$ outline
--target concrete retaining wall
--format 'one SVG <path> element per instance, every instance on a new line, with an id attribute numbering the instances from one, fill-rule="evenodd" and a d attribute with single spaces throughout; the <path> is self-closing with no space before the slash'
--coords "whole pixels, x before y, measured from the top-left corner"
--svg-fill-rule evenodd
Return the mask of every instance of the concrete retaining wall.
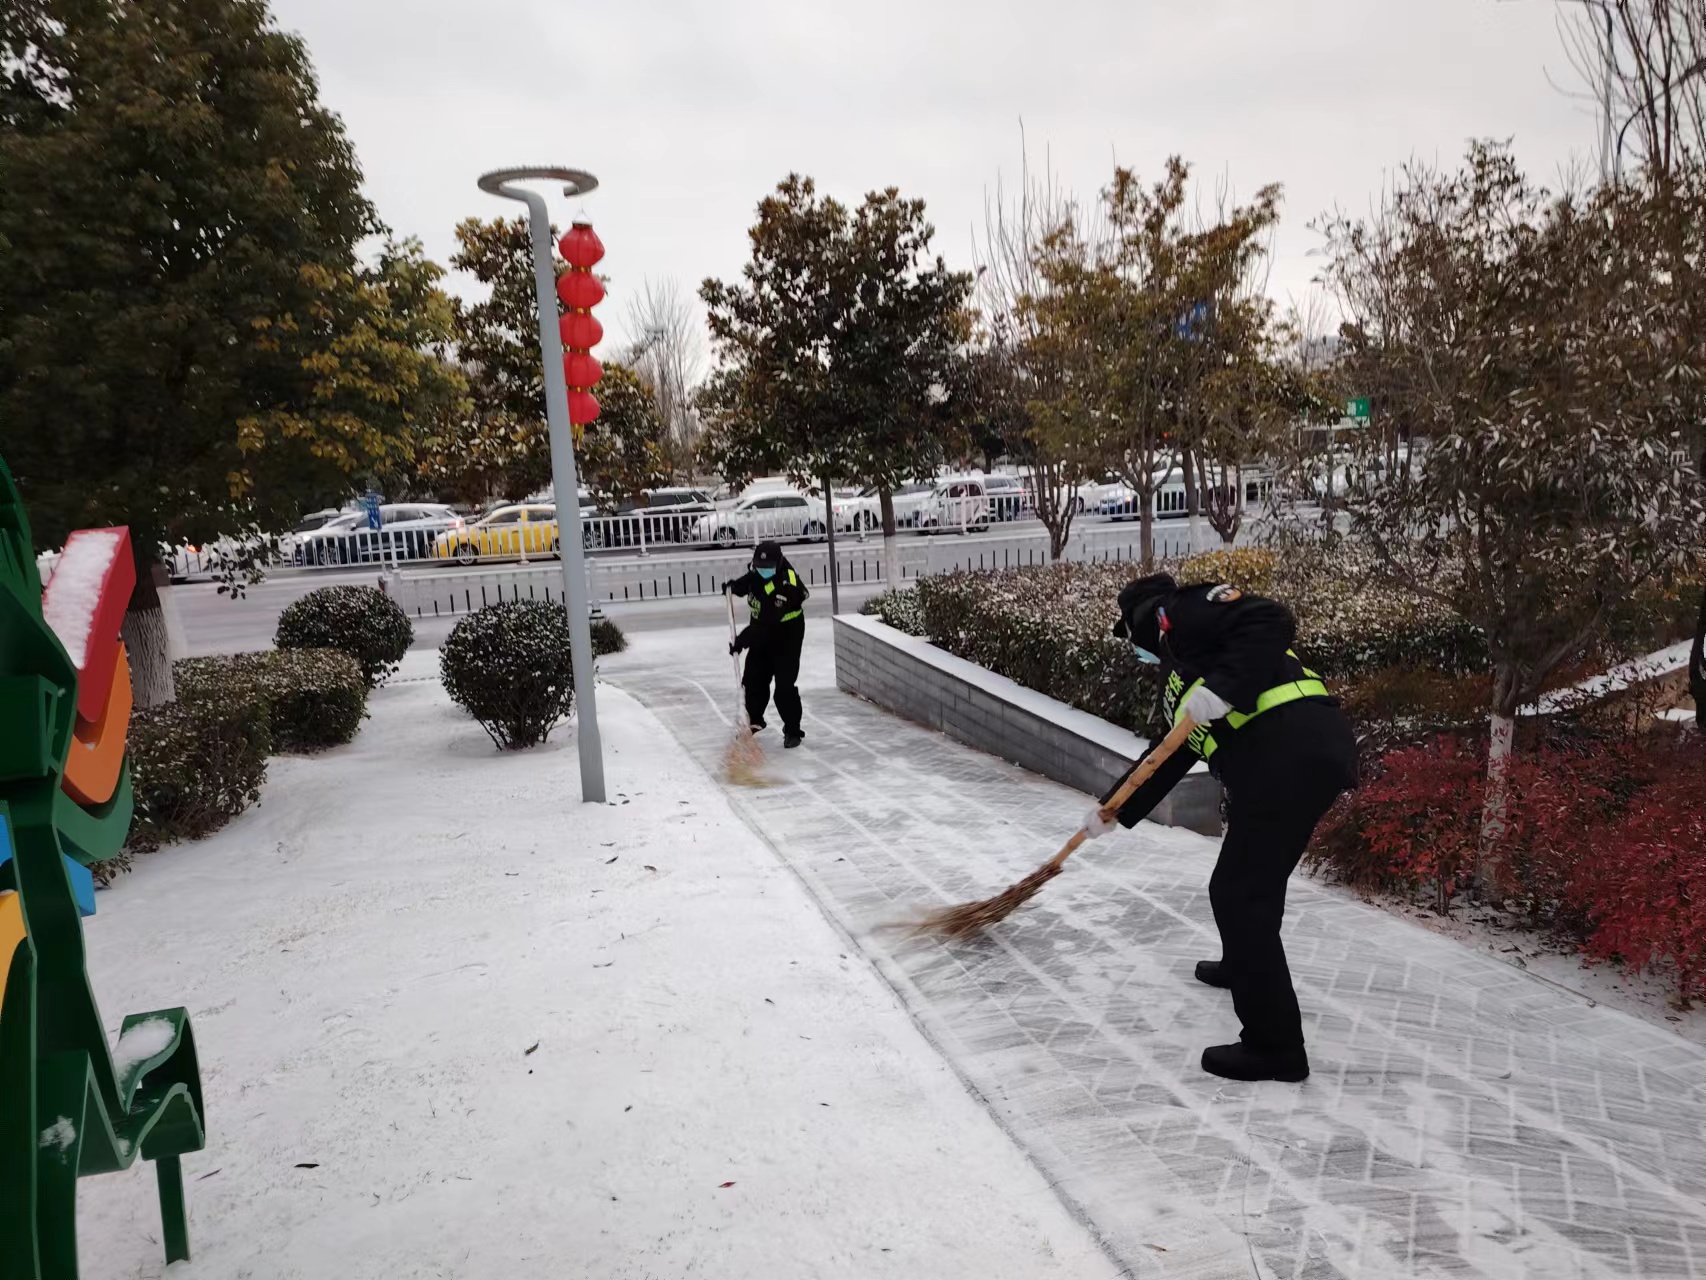
<path id="1" fill-rule="evenodd" d="M 838 687 L 950 737 L 1093 796 L 1099 795 L 1142 754 L 1147 741 L 1107 722 L 1042 695 L 863 615 L 838 615 L 833 622 Z M 1200 763 L 1150 816 L 1153 821 L 1213 835 L 1221 834 L 1219 785 Z"/>

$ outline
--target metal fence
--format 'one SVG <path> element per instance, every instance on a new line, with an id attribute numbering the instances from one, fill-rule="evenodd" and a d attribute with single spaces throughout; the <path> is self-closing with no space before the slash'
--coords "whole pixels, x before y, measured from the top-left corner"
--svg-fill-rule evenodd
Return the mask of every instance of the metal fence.
<path id="1" fill-rule="evenodd" d="M 711 596 L 720 593 L 723 583 L 745 572 L 750 560 L 750 546 L 737 545 L 692 552 L 676 548 L 647 556 L 592 556 L 587 563 L 590 598 L 599 603 L 643 602 Z M 459 567 L 442 572 L 387 574 L 386 587 L 407 611 L 418 617 L 456 615 L 502 600 L 529 598 L 558 600 L 562 590 L 561 567 L 553 560 Z M 1040 525 L 1017 526 L 975 537 L 908 537 L 898 541 L 898 573 L 901 581 L 954 570 L 1004 570 L 1050 563 L 1048 540 Z M 1065 559 L 1083 562 L 1136 564 L 1142 559 L 1137 525 L 1087 521 L 1068 545 Z M 851 589 L 888 583 L 881 539 L 838 541 L 836 556 L 840 584 Z M 793 567 L 812 588 L 828 586 L 829 576 L 828 548 L 820 540 L 791 545 L 786 552 Z M 1155 555 L 1173 559 L 1190 552 L 1188 528 L 1174 521 L 1155 530 Z"/>

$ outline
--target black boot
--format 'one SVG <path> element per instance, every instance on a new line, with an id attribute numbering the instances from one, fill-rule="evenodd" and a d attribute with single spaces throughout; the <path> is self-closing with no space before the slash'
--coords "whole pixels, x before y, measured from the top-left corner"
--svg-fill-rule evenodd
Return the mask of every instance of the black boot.
<path id="1" fill-rule="evenodd" d="M 784 748 L 795 748 L 801 744 L 804 738 L 803 729 L 796 728 L 791 730 L 785 729 L 783 742 Z"/>
<path id="2" fill-rule="evenodd" d="M 1215 960 L 1198 961 L 1193 974 L 1198 981 L 1215 988 L 1230 989 L 1230 981 L 1223 972 L 1223 961 Z"/>
<path id="3" fill-rule="evenodd" d="M 1305 1051 L 1301 1048 L 1282 1050 L 1258 1050 L 1241 1042 L 1233 1044 L 1210 1047 L 1204 1050 L 1201 1061 L 1202 1068 L 1208 1073 L 1228 1079 L 1244 1081 L 1276 1080 L 1286 1082 L 1301 1082 L 1309 1076 L 1309 1066 Z"/>

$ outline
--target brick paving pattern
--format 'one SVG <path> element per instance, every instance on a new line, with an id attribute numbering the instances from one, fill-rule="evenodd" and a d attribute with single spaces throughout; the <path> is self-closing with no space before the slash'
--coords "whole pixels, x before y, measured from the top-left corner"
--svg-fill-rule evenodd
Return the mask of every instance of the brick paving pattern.
<path id="1" fill-rule="evenodd" d="M 981 897 L 1035 867 L 1077 826 L 1088 799 L 883 712 L 835 689 L 827 622 L 813 620 L 802 678 L 808 744 L 787 754 L 768 731 L 770 788 L 729 790 L 738 808 L 886 976 L 927 1033 L 1132 1276 L 1607 1278 L 1706 1276 L 1706 1050 L 1303 878 L 1294 878 L 1285 937 L 1302 1004 L 1314 1075 L 1302 1086 L 1226 1083 L 1200 1072 L 1200 1049 L 1237 1036 L 1229 997 L 1192 981 L 1193 963 L 1218 952 L 1206 890 L 1215 844 L 1189 833 L 1147 825 L 1091 846 L 1033 903 L 985 940 L 949 945 L 879 928 L 921 907 Z M 633 652 L 605 662 L 605 676 L 642 700 L 713 771 L 730 732 L 731 672 L 714 634 L 639 637 Z"/>

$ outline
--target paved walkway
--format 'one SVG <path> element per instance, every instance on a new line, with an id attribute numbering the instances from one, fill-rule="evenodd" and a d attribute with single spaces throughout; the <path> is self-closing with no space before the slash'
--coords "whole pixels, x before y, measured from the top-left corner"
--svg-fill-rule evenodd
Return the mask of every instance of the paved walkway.
<path id="1" fill-rule="evenodd" d="M 1217 952 L 1206 890 L 1214 843 L 1150 824 L 1092 847 L 1037 900 L 985 941 L 948 945 L 875 928 L 914 908 L 983 896 L 1036 866 L 1078 823 L 1087 799 L 890 715 L 834 689 L 828 624 L 814 620 L 803 674 L 808 746 L 783 754 L 771 731 L 768 790 L 733 790 L 737 807 L 885 975 L 927 1032 L 1132 1276 L 1612 1278 L 1706 1276 L 1706 1049 L 1469 950 L 1302 877 L 1294 881 L 1286 938 L 1304 1010 L 1314 1073 L 1305 1086 L 1224 1083 L 1199 1071 L 1199 1050 L 1237 1035 L 1228 998 L 1191 980 L 1193 962 Z M 606 676 L 652 707 L 693 754 L 715 770 L 728 735 L 732 674 L 716 633 L 639 636 L 630 653 L 606 661 Z"/>

